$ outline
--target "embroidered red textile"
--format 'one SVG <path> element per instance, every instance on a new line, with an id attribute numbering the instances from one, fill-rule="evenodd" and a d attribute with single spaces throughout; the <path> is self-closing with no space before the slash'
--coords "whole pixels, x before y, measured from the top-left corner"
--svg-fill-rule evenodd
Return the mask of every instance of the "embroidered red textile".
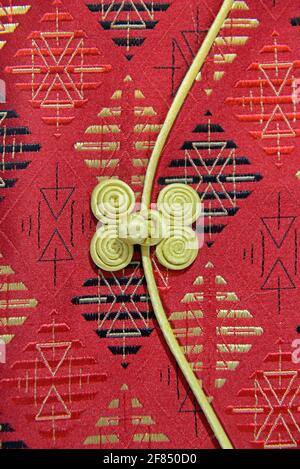
<path id="1" fill-rule="evenodd" d="M 116 177 L 128 183 L 140 201 L 147 167 L 156 140 L 177 91 L 220 8 L 221 0 L 42 0 L 5 0 L 0 3 L 1 106 L 0 217 L 0 378 L 1 385 L 0 436 L 1 448 L 220 448 L 216 438 L 166 344 L 155 317 L 138 248 L 130 265 L 122 271 L 109 273 L 97 269 L 90 258 L 89 245 L 97 225 L 90 208 L 91 193 L 97 182 Z M 152 257 L 159 293 L 171 327 L 193 371 L 202 386 L 234 447 L 255 449 L 296 448 L 300 445 L 299 270 L 299 218 L 300 172 L 299 149 L 300 59 L 299 55 L 300 3 L 293 0 L 236 0 L 179 115 L 161 157 L 154 182 L 153 202 L 165 185 L 177 182 L 188 184 L 198 192 L 204 207 L 204 243 L 193 266 L 181 272 L 167 271 Z"/>

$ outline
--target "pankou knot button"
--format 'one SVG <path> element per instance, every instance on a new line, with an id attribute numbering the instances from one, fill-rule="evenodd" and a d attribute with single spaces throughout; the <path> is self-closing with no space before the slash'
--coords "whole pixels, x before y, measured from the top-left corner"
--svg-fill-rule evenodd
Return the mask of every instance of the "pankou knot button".
<path id="1" fill-rule="evenodd" d="M 152 247 L 156 246 L 156 255 L 159 262 L 164 266 L 173 270 L 182 270 L 191 265 L 197 257 L 199 246 L 197 235 L 191 227 L 192 223 L 196 221 L 201 211 L 199 197 L 195 190 L 184 184 L 173 184 L 163 189 L 159 195 L 157 206 L 158 210 L 143 208 L 139 211 L 134 211 L 136 202 L 134 192 L 127 184 L 119 180 L 108 180 L 98 184 L 93 191 L 91 201 L 91 208 L 96 218 L 101 222 L 91 242 L 90 251 L 93 261 L 100 269 L 113 272 L 124 268 L 132 261 L 135 245 Z"/>

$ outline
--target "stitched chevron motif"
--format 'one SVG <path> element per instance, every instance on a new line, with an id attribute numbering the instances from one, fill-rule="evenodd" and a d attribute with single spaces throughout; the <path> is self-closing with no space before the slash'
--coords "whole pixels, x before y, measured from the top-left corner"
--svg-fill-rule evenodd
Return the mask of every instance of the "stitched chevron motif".
<path id="1" fill-rule="evenodd" d="M 228 413 L 241 416 L 238 426 L 240 430 L 250 435 L 252 448 L 261 449 L 294 449 L 299 447 L 300 437 L 299 394 L 298 369 L 291 361 L 291 353 L 284 341 L 279 339 L 276 348 L 266 356 L 260 370 L 255 372 L 249 379 L 249 386 L 240 390 L 237 404 L 232 406 L 228 407 Z"/>
<path id="2" fill-rule="evenodd" d="M 158 134 L 162 126 L 157 117 L 157 113 L 142 91 L 136 87 L 131 75 L 127 75 L 122 81 L 119 88 L 114 91 L 107 105 L 100 109 L 96 119 L 86 129 L 82 140 L 75 143 L 74 149 L 83 156 L 85 165 L 92 171 L 99 182 L 116 176 L 118 169 L 125 163 L 132 168 L 131 177 L 125 180 L 132 187 L 136 194 L 136 199 L 140 200 L 144 179 L 144 175 Z"/>
<path id="3" fill-rule="evenodd" d="M 249 158 L 240 154 L 236 143 L 226 137 L 225 131 L 221 125 L 212 123 L 212 114 L 208 111 L 205 115 L 207 122 L 196 125 L 190 139 L 185 141 L 180 149 L 181 155 L 177 158 L 171 160 L 168 169 L 168 176 L 159 176 L 158 183 L 162 186 L 178 182 L 192 185 L 198 192 L 204 207 L 206 243 L 210 248 L 213 244 L 216 236 L 224 230 L 230 218 L 236 215 L 242 201 L 248 198 L 251 194 L 251 186 L 261 180 L 262 176 L 258 173 L 254 173 L 249 170 L 251 164 Z"/>
<path id="4" fill-rule="evenodd" d="M 70 31 L 69 23 L 73 21 L 73 16 L 65 10 L 60 0 L 55 0 L 52 4 L 52 10 L 41 17 L 42 30 L 32 32 L 28 38 L 30 47 L 20 49 L 17 53 L 17 65 L 5 68 L 7 73 L 26 75 L 30 77 L 29 81 L 18 83 L 17 87 L 22 90 L 31 92 L 31 103 L 33 107 L 41 109 L 43 113 L 42 119 L 45 123 L 56 126 L 55 136 L 61 137 L 60 127 L 71 123 L 75 117 L 73 112 L 87 102 L 86 91 L 98 88 L 100 84 L 98 79 L 93 81 L 86 78 L 91 74 L 98 77 L 101 73 L 108 72 L 111 67 L 106 65 L 100 65 L 98 61 L 99 49 L 86 45 L 86 33 L 81 30 Z"/>
<path id="5" fill-rule="evenodd" d="M 13 372 L 9 378 L 0 380 L 3 386 L 18 389 L 18 394 L 12 399 L 16 406 L 25 406 L 27 420 L 29 425 L 37 424 L 36 429 L 45 439 L 49 439 L 55 445 L 57 441 L 66 437 L 70 433 L 73 423 L 80 418 L 84 410 L 84 404 L 96 396 L 95 385 L 106 380 L 106 374 L 93 371 L 97 363 L 94 358 L 87 355 L 82 340 L 70 338 L 70 327 L 64 322 L 60 322 L 58 313 L 54 309 L 50 315 L 49 322 L 41 325 L 34 341 L 27 344 L 24 350 L 24 358 L 17 361 L 12 365 Z"/>
<path id="6" fill-rule="evenodd" d="M 14 188 L 18 181 L 20 173 L 28 168 L 31 163 L 31 159 L 35 157 L 35 153 L 39 152 L 41 148 L 41 145 L 37 143 L 28 143 L 30 131 L 28 127 L 19 125 L 18 114 L 13 110 L 0 110 L 0 166 L 0 201 L 4 199 L 7 189 Z"/>
<path id="7" fill-rule="evenodd" d="M 251 311 L 244 307 L 239 298 L 223 276 L 218 274 L 212 262 L 208 262 L 199 272 L 198 276 L 194 279 L 193 286 L 189 292 L 184 295 L 180 301 L 179 309 L 170 314 L 169 319 L 175 334 L 196 376 L 215 394 L 214 388 L 218 389 L 223 388 L 231 374 L 236 372 L 242 360 L 251 350 L 255 341 L 264 333 L 263 328 L 257 325 Z M 206 322 L 205 318 L 210 318 Z"/>
<path id="8" fill-rule="evenodd" d="M 15 32 L 19 25 L 19 19 L 28 13 L 32 5 L 17 5 L 13 4 L 12 0 L 8 0 L 5 3 L 0 1 L 0 50 L 4 48 L 7 43 L 6 37 L 7 34 L 11 34 Z"/>
<path id="9" fill-rule="evenodd" d="M 157 431 L 157 424 L 151 415 L 145 414 L 144 406 L 141 400 L 135 396 L 129 388 L 127 384 L 123 384 L 118 395 L 114 396 L 105 410 L 105 415 L 100 415 L 96 425 L 96 434 L 88 436 L 84 441 L 84 445 L 91 447 L 95 447 L 111 445 L 115 446 L 122 443 L 127 447 L 133 445 L 140 448 L 147 447 L 150 443 L 169 442 L 168 436 L 163 433 Z M 128 426 L 132 428 L 128 433 Z"/>
<path id="10" fill-rule="evenodd" d="M 158 17 L 169 9 L 170 3 L 161 2 L 156 0 L 148 1 L 141 0 L 137 1 L 131 0 L 127 1 L 123 0 L 119 1 L 113 0 L 102 0 L 101 2 L 93 4 L 89 3 L 87 6 L 90 11 L 97 14 L 100 24 L 104 30 L 111 32 L 112 39 L 115 45 L 124 48 L 126 59 L 130 61 L 134 55 L 132 50 L 143 45 L 146 39 L 147 33 L 155 28 L 158 22 Z"/>
<path id="11" fill-rule="evenodd" d="M 144 339 L 150 336 L 153 330 L 152 320 L 154 316 L 152 309 L 149 303 L 149 296 L 146 290 L 144 276 L 142 275 L 140 261 L 135 261 L 123 270 L 121 277 L 114 274 L 110 276 L 99 270 L 97 277 L 87 279 L 84 283 L 84 289 L 88 294 L 72 298 L 72 303 L 81 307 L 84 319 L 92 324 L 98 337 L 101 341 L 105 340 L 110 351 L 115 357 L 121 360 L 122 367 L 126 369 L 134 356 L 139 352 Z"/>
<path id="12" fill-rule="evenodd" d="M 299 102 L 294 97 L 295 79 L 298 79 L 300 61 L 291 59 L 292 49 L 286 44 L 282 43 L 278 32 L 274 31 L 272 35 L 272 43 L 267 43 L 260 51 L 258 61 L 249 66 L 247 76 L 236 83 L 238 97 L 230 97 L 225 101 L 235 109 L 237 119 L 244 125 L 251 125 L 249 132 L 252 137 L 261 144 L 268 158 L 273 158 L 277 166 L 282 165 L 285 158 L 290 156 L 295 148 L 295 141 L 300 135 L 299 121 L 300 117 L 298 110 Z"/>

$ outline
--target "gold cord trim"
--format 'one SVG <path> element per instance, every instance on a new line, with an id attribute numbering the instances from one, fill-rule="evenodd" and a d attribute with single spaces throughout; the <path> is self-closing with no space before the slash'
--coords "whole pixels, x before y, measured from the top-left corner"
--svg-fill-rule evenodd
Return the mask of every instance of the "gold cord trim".
<path id="1" fill-rule="evenodd" d="M 144 270 L 150 296 L 157 319 L 163 334 L 168 345 L 202 410 L 222 449 L 234 449 L 227 434 L 195 375 L 192 370 L 183 352 L 180 347 L 169 323 L 160 298 L 158 288 L 156 283 L 150 256 L 150 247 L 146 246 L 142 246 L 142 257 Z M 145 179 L 142 201 L 145 206 L 150 205 L 154 180 L 158 163 L 170 133 L 186 99 L 224 23 L 228 15 L 234 4 L 234 0 L 224 0 L 223 4 L 182 83 L 170 108 L 155 145 L 149 163 Z"/>

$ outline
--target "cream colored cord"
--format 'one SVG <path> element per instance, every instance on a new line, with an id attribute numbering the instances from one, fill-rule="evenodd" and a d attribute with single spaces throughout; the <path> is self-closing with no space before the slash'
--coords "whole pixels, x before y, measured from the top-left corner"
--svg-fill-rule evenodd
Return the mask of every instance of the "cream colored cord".
<path id="1" fill-rule="evenodd" d="M 185 356 L 173 332 L 168 320 L 161 301 L 153 270 L 150 254 L 150 248 L 146 246 L 142 246 L 142 252 L 143 266 L 150 296 L 156 316 L 162 332 L 169 347 L 180 368 L 188 383 L 220 445 L 224 449 L 232 449 L 233 447 L 219 419 L 209 401 Z M 149 206 L 151 201 L 151 197 L 157 166 L 169 135 L 195 80 L 201 69 L 233 5 L 234 0 L 224 0 L 223 4 L 195 58 L 180 87 L 166 117 L 165 121 L 157 140 L 152 154 L 149 163 L 146 175 L 142 201 L 145 206 Z"/>

